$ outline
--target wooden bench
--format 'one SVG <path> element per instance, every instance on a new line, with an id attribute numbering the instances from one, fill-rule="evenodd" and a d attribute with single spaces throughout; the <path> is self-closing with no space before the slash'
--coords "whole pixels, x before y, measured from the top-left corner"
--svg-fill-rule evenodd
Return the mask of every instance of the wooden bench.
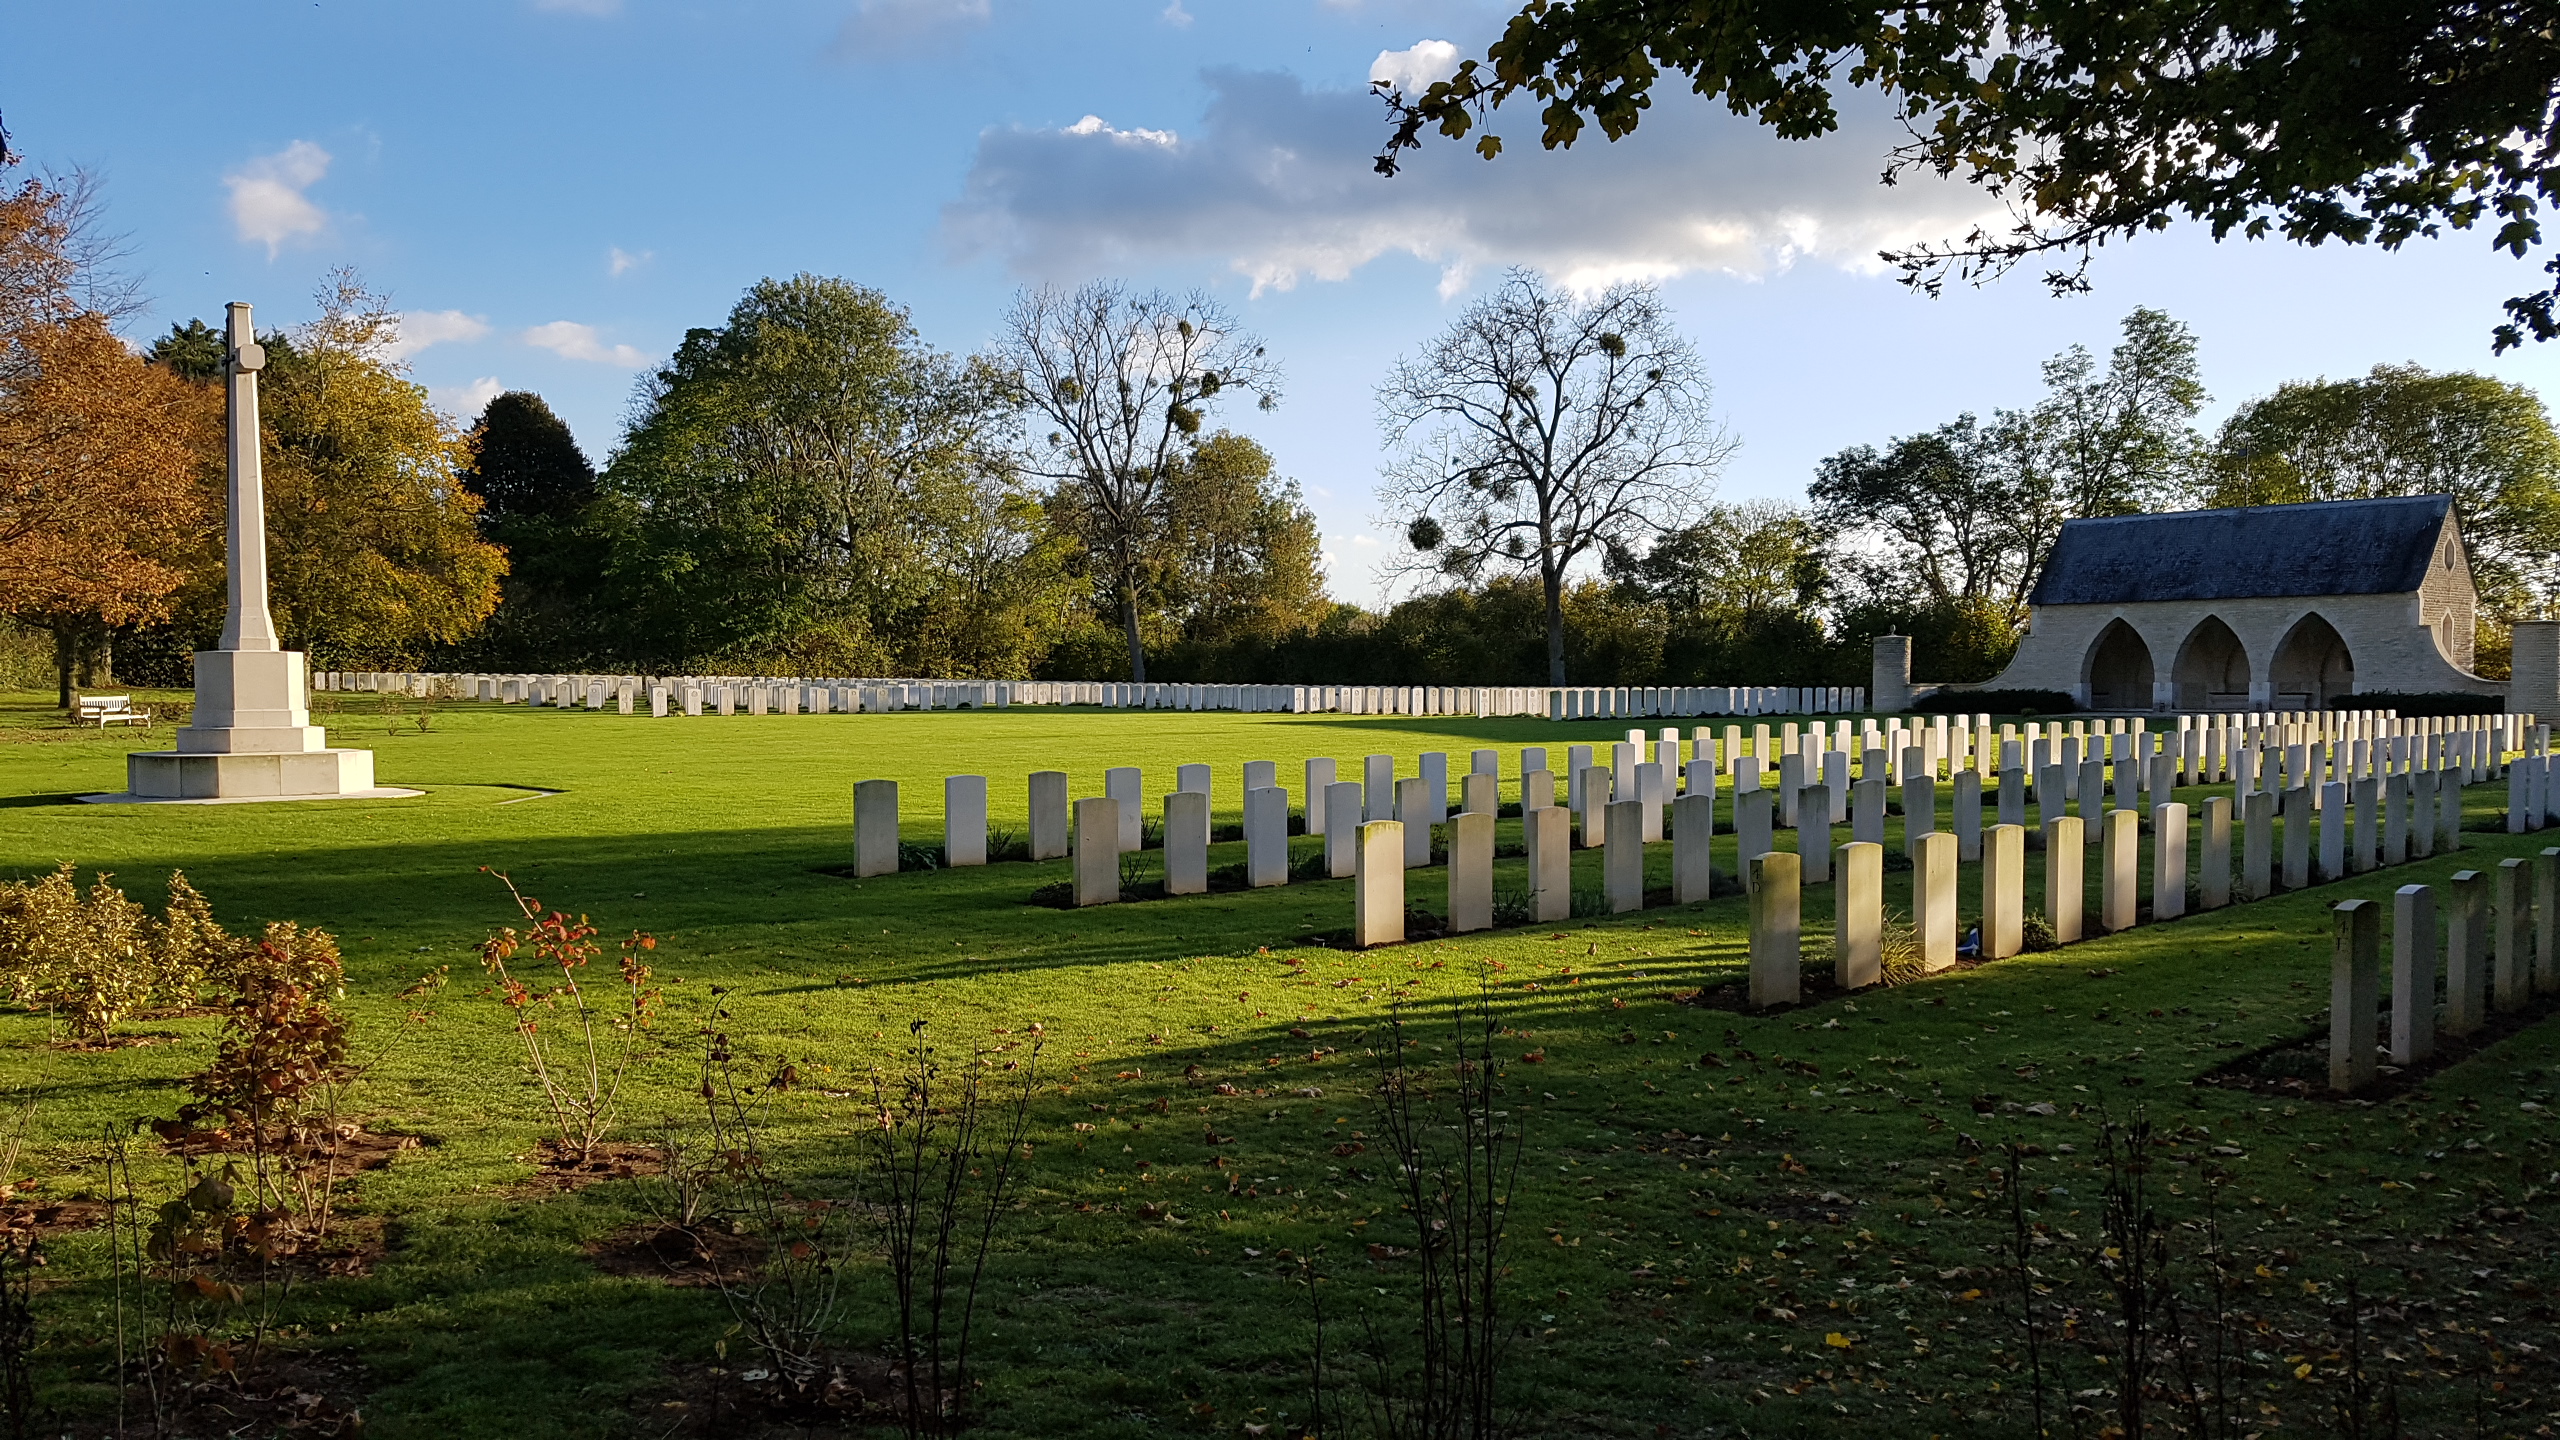
<path id="1" fill-rule="evenodd" d="M 129 695 L 80 696 L 75 700 L 75 725 L 95 724 L 102 729 L 111 724 L 127 724 L 150 725 L 153 716 L 148 709 L 134 709 Z"/>

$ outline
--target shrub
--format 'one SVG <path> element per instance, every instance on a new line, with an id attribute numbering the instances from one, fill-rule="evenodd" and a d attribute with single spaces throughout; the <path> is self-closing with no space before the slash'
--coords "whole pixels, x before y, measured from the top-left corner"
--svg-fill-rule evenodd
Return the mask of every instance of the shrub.
<path id="1" fill-rule="evenodd" d="M 167 910 L 157 921 L 110 883 L 111 875 L 101 871 L 84 895 L 77 886 L 75 868 L 69 861 L 39 880 L 0 885 L 0 983 L 19 1002 L 61 1011 L 79 1038 L 104 1040 L 119 1020 L 157 1000 L 191 1001 L 207 973 L 232 944 L 212 918 L 209 906 L 178 871 L 170 873 Z"/>
<path id="2" fill-rule="evenodd" d="M 2021 715 L 2067 714 L 2081 709 L 2076 700 L 2067 692 L 2035 689 L 1975 690 L 1947 690 L 1943 689 L 1914 702 L 1909 708 L 1914 713 Z"/>
<path id="3" fill-rule="evenodd" d="M 655 948 L 655 938 L 636 930 L 621 944 L 617 979 L 622 991 L 608 1006 L 592 1005 L 578 976 L 602 950 L 593 940 L 598 930 L 582 915 L 573 921 L 560 911 L 545 915 L 538 899 L 522 895 L 505 874 L 481 867 L 504 884 L 529 930 L 507 926 L 481 944 L 482 961 L 495 983 L 491 993 L 507 1008 L 564 1148 L 585 1161 L 616 1119 L 621 1084 L 662 999 L 641 956 Z M 558 971 L 557 983 L 544 988 L 516 979 L 508 965 L 528 944 L 542 968 Z M 538 1012 L 566 1009 L 570 1023 L 545 1031 Z"/>
<path id="4" fill-rule="evenodd" d="M 348 1054 L 348 1020 L 336 1003 L 344 998 L 343 965 L 329 933 L 278 921 L 256 942 L 237 942 L 219 971 L 235 996 L 212 1065 L 186 1082 L 196 1099 L 179 1110 L 179 1125 L 191 1131 L 211 1127 L 219 1148 L 247 1154 L 255 1190 L 252 1208 L 272 1214 L 297 1213 L 313 1234 L 327 1233 L 338 1159 L 337 1097 L 356 1072 Z"/>

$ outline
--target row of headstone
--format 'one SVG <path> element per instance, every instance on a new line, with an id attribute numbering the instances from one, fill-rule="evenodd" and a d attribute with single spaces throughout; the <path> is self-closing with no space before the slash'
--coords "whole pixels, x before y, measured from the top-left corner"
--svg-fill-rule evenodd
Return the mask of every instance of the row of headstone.
<path id="1" fill-rule="evenodd" d="M 1614 718 L 1684 717 L 1727 715 L 1788 715 L 1857 713 L 1865 708 L 1866 694 L 1864 687 L 1673 687 L 1669 688 L 1567 688 L 1548 692 L 1547 717 L 1554 721 Z"/>
<path id="2" fill-rule="evenodd" d="M 2504 858 L 2489 874 L 2465 869 L 2450 876 L 2441 905 L 2433 885 L 2403 885 L 2392 896 L 2388 1016 L 2383 1016 L 2382 904 L 2361 898 L 2335 906 L 2328 1072 L 2330 1089 L 2351 1095 L 2373 1084 L 2383 1062 L 2406 1068 L 2433 1057 L 2439 1037 L 2461 1038 L 2480 1031 L 2490 1014 L 2522 1011 L 2535 993 L 2560 993 L 2560 846 L 2531 858 Z"/>

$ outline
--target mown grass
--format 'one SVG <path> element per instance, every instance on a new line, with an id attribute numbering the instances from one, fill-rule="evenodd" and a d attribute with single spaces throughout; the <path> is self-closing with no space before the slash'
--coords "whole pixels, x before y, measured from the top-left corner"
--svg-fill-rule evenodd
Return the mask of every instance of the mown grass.
<path id="1" fill-rule="evenodd" d="M 1145 765 L 1153 794 L 1183 761 L 1215 763 L 1219 823 L 1238 819 L 1240 763 L 1270 758 L 1296 797 L 1305 756 L 1453 754 L 1611 740 L 1608 723 L 1042 712 L 665 720 L 464 705 L 396 716 L 367 696 L 321 718 L 420 799 L 210 807 L 80 806 L 68 797 L 122 786 L 122 754 L 168 736 L 64 731 L 41 696 L 0 702 L 0 873 L 31 874 L 70 859 L 154 900 L 166 870 L 183 867 L 235 930 L 290 917 L 341 936 L 368 1073 L 355 1108 L 429 1142 L 358 1184 L 350 1208 L 389 1227 L 371 1275 L 308 1283 L 292 1297 L 290 1344 L 342 1365 L 376 1437 L 667 1434 L 674 1372 L 709 1364 L 731 1321 L 716 1296 L 598 1272 L 583 1247 L 649 1213 L 639 1181 L 558 1197 L 528 1184 L 543 1126 L 502 1015 L 478 994 L 474 944 L 509 916 L 487 864 L 553 906 L 656 934 L 671 1007 L 628 1106 L 631 1126 L 693 1113 L 690 1032 L 720 984 L 744 1044 L 819 1080 L 785 1101 L 779 1135 L 795 1166 L 842 1178 L 873 1067 L 891 1064 L 914 1018 L 956 1051 L 1042 1024 L 1055 1081 L 1035 1111 L 1035 1160 L 990 1276 L 980 1432 L 992 1436 L 1284 1433 L 1306 1415 L 1307 1306 L 1280 1251 L 1317 1255 L 1344 1303 L 1397 1304 L 1396 1201 L 1365 1151 L 1369 1047 L 1393 1003 L 1429 1014 L 1491 982 L 1530 1152 L 1513 1209 L 1509 1390 L 1523 1434 L 2022 1434 L 2016 1338 L 1992 1255 L 2009 1230 L 1981 1145 L 2022 1139 L 2059 1278 L 2095 1228 L 2097 1123 L 2138 1104 L 2184 1133 L 2169 1158 L 2188 1207 L 2212 1170 L 2256 1266 L 2250 1413 L 2292 1431 L 2326 1429 L 2335 1367 L 2310 1349 L 2323 1294 L 2350 1275 L 2433 1331 L 2433 1356 L 2405 1346 L 2404 1406 L 2443 1433 L 2528 1433 L 2553 1418 L 2549 1366 L 2488 1374 L 2552 1344 L 2555 1265 L 2531 1218 L 2553 1183 L 2551 1103 L 2560 1029 L 2547 1019 L 2370 1108 L 2191 1084 L 2224 1061 L 2313 1033 L 2326 1006 L 2330 904 L 2539 849 L 2549 838 L 2473 833 L 2464 854 L 1777 1016 L 1741 1016 L 1668 998 L 1740 975 L 1742 900 L 1350 954 L 1297 943 L 1349 922 L 1348 881 L 1068 912 L 1023 904 L 1064 862 L 843 880 L 855 780 L 901 780 L 911 841 L 937 839 L 942 774 L 989 774 L 996 826 L 1021 825 L 1026 772 L 1060 767 L 1086 795 L 1109 764 Z M 101 1130 L 169 1112 L 211 1045 L 210 1019 L 139 1022 L 156 1044 L 96 1054 L 59 1048 L 43 1015 L 0 1013 L 0 1083 L 40 1099 L 33 1165 L 53 1195 L 95 1188 Z M 99 1245 L 63 1240 L 40 1294 L 49 1393 L 74 1412 L 105 1402 L 108 1313 Z M 856 1274 L 846 1347 L 876 1347 L 888 1332 L 879 1276 Z M 456 982 L 419 1012 L 394 992 L 437 964 Z M 1436 911 L 1441 871 L 1422 871 L 1411 898 Z M 2481 786 L 2470 803 L 2484 825 L 2504 798 Z"/>

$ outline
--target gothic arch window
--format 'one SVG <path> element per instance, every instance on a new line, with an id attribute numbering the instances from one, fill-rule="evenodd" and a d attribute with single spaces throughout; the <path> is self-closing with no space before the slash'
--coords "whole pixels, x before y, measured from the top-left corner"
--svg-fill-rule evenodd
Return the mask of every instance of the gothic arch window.
<path id="1" fill-rule="evenodd" d="M 2251 676 L 2247 650 L 2231 627 L 2217 616 L 2209 616 L 2197 624 L 2184 641 L 2172 670 L 2178 708 L 2191 711 L 2247 709 Z"/>
<path id="2" fill-rule="evenodd" d="M 2277 647 L 2269 672 L 2277 708 L 2322 708 L 2354 692 L 2355 674 L 2352 656 L 2342 637 L 2326 618 L 2313 611 L 2295 624 Z"/>
<path id="3" fill-rule="evenodd" d="M 2151 710 L 2155 668 L 2149 648 L 2134 629 L 2122 619 L 2113 620 L 2094 641 L 2083 663 L 2083 677 L 2092 710 Z"/>

